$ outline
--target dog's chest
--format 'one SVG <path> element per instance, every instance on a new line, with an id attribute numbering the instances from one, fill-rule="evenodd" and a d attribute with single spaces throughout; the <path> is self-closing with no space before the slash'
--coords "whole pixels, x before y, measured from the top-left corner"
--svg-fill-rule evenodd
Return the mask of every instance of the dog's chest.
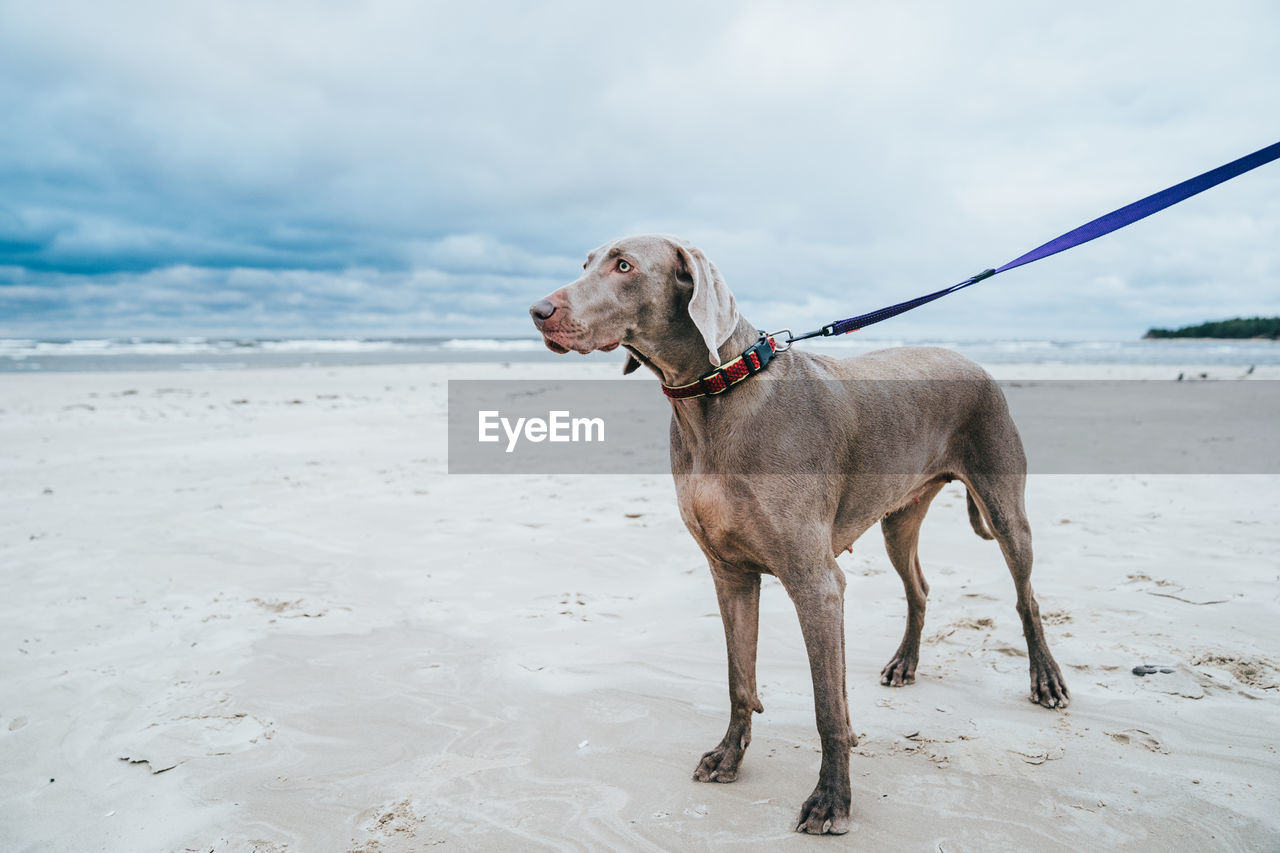
<path id="1" fill-rule="evenodd" d="M 709 555 L 726 562 L 732 562 L 751 557 L 750 546 L 753 514 L 757 508 L 753 496 L 741 489 L 734 488 L 733 481 L 714 476 L 691 476 L 677 483 L 677 496 L 682 519 L 697 542 Z"/>

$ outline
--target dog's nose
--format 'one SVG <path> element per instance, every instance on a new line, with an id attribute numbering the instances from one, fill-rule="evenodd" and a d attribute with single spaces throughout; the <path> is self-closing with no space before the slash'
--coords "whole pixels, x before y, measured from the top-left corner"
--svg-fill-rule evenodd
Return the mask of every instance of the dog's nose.
<path id="1" fill-rule="evenodd" d="M 548 300 L 544 298 L 535 303 L 530 307 L 529 311 L 537 328 L 541 329 L 547 320 L 554 314 L 557 309 L 555 305 Z"/>

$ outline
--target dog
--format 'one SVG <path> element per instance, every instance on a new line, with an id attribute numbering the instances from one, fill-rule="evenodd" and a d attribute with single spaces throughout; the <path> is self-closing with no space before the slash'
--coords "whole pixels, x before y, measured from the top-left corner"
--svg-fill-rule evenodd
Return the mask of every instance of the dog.
<path id="1" fill-rule="evenodd" d="M 1070 694 L 1048 646 L 1030 581 L 1033 543 L 1024 505 L 1026 463 L 1021 440 L 998 384 L 977 364 L 944 348 L 898 347 L 847 359 L 790 350 L 743 319 L 720 273 L 700 250 L 683 240 L 658 234 L 617 239 L 588 253 L 582 276 L 532 305 L 529 311 L 548 348 L 557 353 L 627 350 L 626 374 L 644 365 L 658 376 L 671 400 L 670 455 L 681 517 L 705 555 L 713 577 L 727 642 L 730 715 L 726 736 L 696 765 L 695 781 L 733 782 L 750 741 L 752 714 L 763 710 L 755 689 L 760 576 L 777 576 L 797 610 L 810 663 L 822 759 L 816 787 L 802 807 L 796 829 L 810 834 L 845 834 L 851 821 L 850 748 L 856 744 L 847 702 L 843 600 L 845 578 L 834 557 L 879 522 L 890 560 L 903 581 L 908 607 L 903 641 L 881 673 L 881 684 L 899 687 L 914 681 L 928 589 L 916 550 L 920 526 L 934 496 L 952 479 L 965 484 L 970 521 L 977 535 L 997 541 L 1013 578 L 1030 663 L 1030 700 L 1051 709 L 1067 706 Z"/>

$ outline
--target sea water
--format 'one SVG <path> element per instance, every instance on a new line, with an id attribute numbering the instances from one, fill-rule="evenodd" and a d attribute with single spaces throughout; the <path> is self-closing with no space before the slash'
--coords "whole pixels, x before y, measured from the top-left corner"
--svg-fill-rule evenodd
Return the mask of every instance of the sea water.
<path id="1" fill-rule="evenodd" d="M 430 338 L 352 337 L 328 338 L 213 337 L 131 338 L 0 339 L 0 372 L 159 370 L 209 370 L 387 364 L 552 361 L 579 356 L 562 356 L 549 352 L 538 338 Z M 944 346 L 985 364 L 1110 364 L 1223 366 L 1280 365 L 1280 342 L 1261 340 L 962 340 L 908 340 L 860 337 L 857 333 L 833 339 L 806 341 L 796 346 L 837 356 L 849 356 L 887 347 L 910 345 Z M 600 361 L 621 359 L 617 353 L 588 356 Z"/>

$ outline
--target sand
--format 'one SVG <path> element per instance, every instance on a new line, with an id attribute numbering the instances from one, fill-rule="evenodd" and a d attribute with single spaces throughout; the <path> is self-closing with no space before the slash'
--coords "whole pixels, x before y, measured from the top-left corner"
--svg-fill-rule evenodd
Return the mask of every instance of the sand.
<path id="1" fill-rule="evenodd" d="M 791 604 L 772 578 L 763 589 L 759 673 L 762 713 L 738 783 L 723 786 L 690 781 L 700 754 L 720 740 L 727 717 L 723 637 L 706 565 L 678 518 L 669 476 L 447 476 L 444 383 L 449 378 L 616 375 L 615 363 L 553 365 L 432 365 L 180 373 L 0 374 L 0 850 L 25 851 L 739 850 L 1273 850 L 1280 846 L 1280 476 L 1039 475 L 1030 479 L 1028 501 L 1038 554 L 1034 579 L 1051 644 L 1073 691 L 1071 708 L 1052 712 L 1027 703 L 1026 657 L 1010 581 L 995 546 L 972 535 L 956 485 L 941 494 L 925 526 L 920 555 L 932 588 L 917 684 L 899 690 L 878 686 L 877 674 L 900 640 L 906 603 L 875 530 L 845 556 L 851 711 L 861 742 L 853 753 L 854 827 L 844 839 L 812 839 L 791 832 L 820 763 L 807 661 Z M 1003 376 L 1079 376 L 1083 369 L 996 367 Z M 1097 368 L 1093 375 L 1140 376 L 1154 369 Z M 1139 663 L 1173 670 L 1135 677 Z"/>

